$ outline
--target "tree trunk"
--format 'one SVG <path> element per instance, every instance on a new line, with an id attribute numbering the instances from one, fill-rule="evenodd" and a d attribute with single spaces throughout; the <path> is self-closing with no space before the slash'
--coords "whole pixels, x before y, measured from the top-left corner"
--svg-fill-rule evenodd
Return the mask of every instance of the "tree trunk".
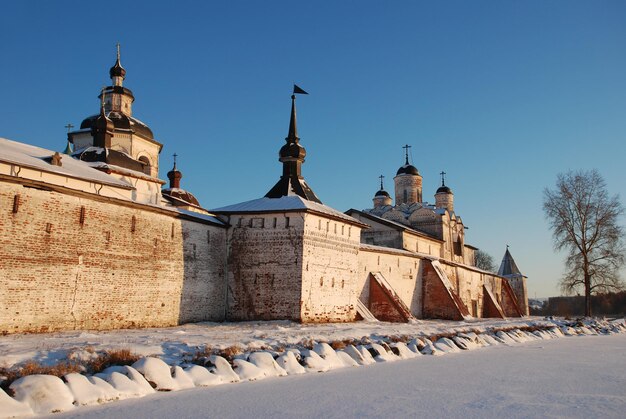
<path id="1" fill-rule="evenodd" d="M 591 275 L 590 275 L 586 273 L 584 274 L 585 290 L 585 316 L 590 318 L 591 314 Z"/>

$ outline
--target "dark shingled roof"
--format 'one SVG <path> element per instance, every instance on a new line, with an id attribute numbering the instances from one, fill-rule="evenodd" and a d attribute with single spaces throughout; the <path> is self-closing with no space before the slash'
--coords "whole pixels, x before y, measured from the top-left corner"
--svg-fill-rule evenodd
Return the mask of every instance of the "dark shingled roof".
<path id="1" fill-rule="evenodd" d="M 115 129 L 128 130 L 132 130 L 133 132 L 151 140 L 155 140 L 153 134 L 150 128 L 142 122 L 134 118 L 126 116 L 122 113 L 113 111 L 107 113 L 108 118 L 113 121 Z M 84 129 L 91 128 L 94 122 L 98 117 L 100 115 L 93 115 L 84 119 L 80 125 L 80 129 Z"/>
<path id="2" fill-rule="evenodd" d="M 522 276 L 522 275 L 515 262 L 512 256 L 507 248 L 498 271 L 498 275 L 503 276 Z"/>

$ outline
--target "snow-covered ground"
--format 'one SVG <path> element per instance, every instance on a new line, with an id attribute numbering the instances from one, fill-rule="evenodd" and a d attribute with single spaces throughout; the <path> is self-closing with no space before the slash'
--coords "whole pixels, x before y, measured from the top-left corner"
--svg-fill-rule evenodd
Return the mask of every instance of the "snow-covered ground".
<path id="1" fill-rule="evenodd" d="M 66 360 L 87 360 L 106 350 L 127 349 L 144 356 L 130 366 L 112 366 L 94 375 L 63 372 L 63 380 L 49 375 L 30 375 L 13 381 L 7 389 L 9 395 L 0 390 L 0 418 L 54 412 L 124 417 L 169 417 L 175 414 L 185 417 L 245 417 L 255 413 L 264 416 L 379 416 L 390 411 L 396 416 L 409 416 L 420 410 L 441 412 L 447 416 L 541 416 L 562 415 L 558 409 L 567 409 L 563 416 L 586 415 L 612 417 L 625 407 L 623 351 L 626 333 L 624 319 L 612 321 L 587 319 L 582 322 L 531 318 L 514 320 L 480 320 L 464 322 L 422 321 L 407 324 L 368 322 L 341 324 L 304 325 L 290 322 L 210 323 L 187 325 L 174 328 L 5 336 L 0 338 L 0 363 L 17 368 L 28 360 L 51 366 Z M 121 406 L 92 410 L 86 407 L 115 401 Z M 185 390 L 180 397 L 165 395 L 163 391 Z M 152 403 L 179 406 L 170 410 L 154 407 Z M 123 400 L 145 397 L 149 404 Z M 202 353 L 197 365 L 190 363 L 194 354 Z M 249 381 L 260 381 L 258 388 L 249 389 Z M 328 378 L 319 379 L 317 372 L 329 372 Z M 334 342 L 335 350 L 325 342 Z M 575 394 L 585 403 L 575 401 Z M 211 387 L 200 392 L 198 387 Z M 451 358 L 443 363 L 439 358 Z"/>
<path id="2" fill-rule="evenodd" d="M 385 362 L 362 368 L 347 368 L 322 374 L 309 374 L 207 388 L 197 388 L 181 392 L 152 394 L 141 399 L 126 400 L 102 406 L 86 407 L 67 413 L 51 416 L 55 418 L 195 418 L 205 417 L 228 418 L 293 418 L 397 417 L 498 418 L 558 417 L 579 418 L 623 418 L 626 407 L 626 333 L 607 336 L 577 336 L 521 343 L 511 346 L 500 345 L 438 357 L 426 356 L 391 363 Z"/>
<path id="3" fill-rule="evenodd" d="M 329 342 L 335 340 L 370 338 L 398 335 L 423 336 L 452 332 L 474 330 L 486 331 L 490 328 L 509 328 L 540 324 L 553 324 L 540 318 L 501 320 L 489 319 L 464 322 L 433 320 L 423 320 L 412 323 L 363 322 L 320 324 L 303 324 L 287 321 L 220 323 L 197 323 L 168 328 L 138 329 L 103 331 L 83 331 L 42 334 L 14 335 L 0 336 L 0 367 L 9 367 L 31 360 L 46 365 L 53 365 L 70 357 L 90 356 L 84 350 L 128 349 L 139 355 L 159 357 L 169 364 L 178 364 L 185 355 L 193 354 L 207 346 L 220 349 L 235 345 L 241 346 L 244 350 L 267 349 L 277 350 L 286 346 L 312 340 Z"/>

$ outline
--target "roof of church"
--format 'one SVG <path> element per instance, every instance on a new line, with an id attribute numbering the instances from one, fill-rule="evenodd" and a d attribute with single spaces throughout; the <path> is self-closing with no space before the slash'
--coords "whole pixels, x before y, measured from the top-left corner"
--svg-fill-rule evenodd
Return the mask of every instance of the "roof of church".
<path id="1" fill-rule="evenodd" d="M 413 228 L 404 224 L 395 221 L 389 220 L 367 212 L 354 209 L 350 209 L 345 213 L 349 215 L 356 213 L 364 217 L 388 226 L 400 231 L 406 231 L 417 235 L 426 237 L 430 239 L 442 242 L 442 240 L 430 234 Z"/>
<path id="2" fill-rule="evenodd" d="M 323 204 L 309 200 L 297 195 L 283 196 L 279 198 L 271 198 L 265 197 L 236 204 L 209 210 L 213 213 L 260 213 L 309 211 L 341 220 L 345 222 L 361 226 L 366 226 L 365 224 L 341 212 Z"/>
<path id="3" fill-rule="evenodd" d="M 294 176 L 290 177 L 282 176 L 279 180 L 265 196 L 268 198 L 278 198 L 288 196 L 299 196 L 316 203 L 322 204 L 321 200 L 317 197 L 313 191 L 308 185 L 305 180 Z"/>
<path id="4" fill-rule="evenodd" d="M 45 160 L 54 154 L 54 151 L 49 150 L 31 145 L 17 142 L 11 140 L 0 138 L 0 147 L 3 151 L 0 154 L 0 161 L 11 163 L 43 171 L 96 182 L 98 183 L 111 185 L 129 189 L 134 188 L 129 183 L 117 179 L 95 168 L 89 163 L 75 159 L 66 155 L 61 160 L 62 166 L 54 166 Z"/>
<path id="5" fill-rule="evenodd" d="M 509 251 L 507 245 L 507 248 L 498 271 L 498 275 L 503 276 L 522 276 L 522 275 Z"/>
<path id="6" fill-rule="evenodd" d="M 407 162 L 407 163 L 399 168 L 396 174 L 397 175 L 405 174 L 414 175 L 419 175 L 419 172 L 417 168 Z"/>
<path id="7" fill-rule="evenodd" d="M 114 111 L 109 111 L 106 115 L 114 124 L 115 129 L 130 130 L 142 136 L 155 142 L 153 133 L 147 125 L 141 121 L 135 118 L 127 116 L 120 112 Z M 93 115 L 86 118 L 81 122 L 80 129 L 85 129 L 90 128 L 100 115 Z"/>

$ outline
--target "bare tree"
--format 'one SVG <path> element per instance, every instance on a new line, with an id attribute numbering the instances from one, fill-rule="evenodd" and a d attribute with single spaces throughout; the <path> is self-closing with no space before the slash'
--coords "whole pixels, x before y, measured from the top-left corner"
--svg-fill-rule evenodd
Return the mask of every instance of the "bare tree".
<path id="1" fill-rule="evenodd" d="M 610 197 L 606 189 L 606 183 L 596 169 L 588 171 L 571 171 L 558 175 L 555 189 L 545 189 L 543 207 L 553 234 L 554 246 L 557 251 L 563 250 L 567 251 L 566 272 L 560 282 L 561 289 L 567 294 L 571 294 L 583 287 L 585 296 L 585 316 L 591 315 L 590 295 L 595 292 L 617 291 L 624 287 L 619 277 L 619 271 L 625 262 L 624 229 L 618 224 L 620 216 L 624 213 L 624 209 L 617 195 Z"/>
<path id="2" fill-rule="evenodd" d="M 487 253 L 479 249 L 475 251 L 475 266 L 483 270 L 491 272 L 496 272 L 496 266 L 494 262 L 493 257 Z"/>

